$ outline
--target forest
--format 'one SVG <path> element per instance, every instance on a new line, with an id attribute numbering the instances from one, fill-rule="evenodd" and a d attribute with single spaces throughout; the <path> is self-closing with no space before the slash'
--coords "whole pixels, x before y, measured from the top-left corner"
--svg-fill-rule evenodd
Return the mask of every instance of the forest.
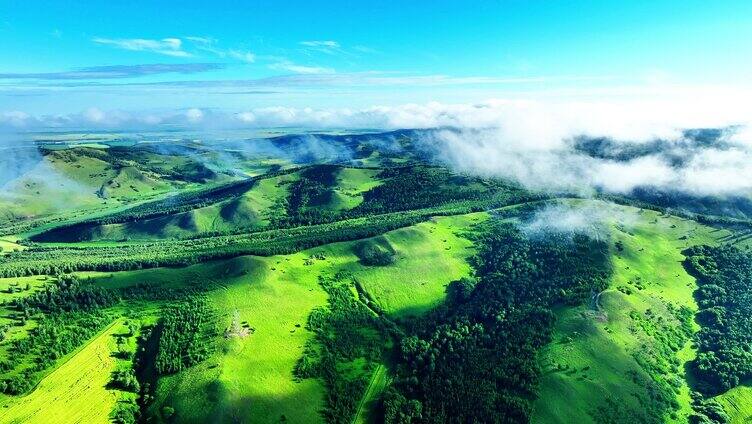
<path id="1" fill-rule="evenodd" d="M 752 353 L 749 348 L 752 343 L 752 254 L 731 246 L 712 247 L 701 246 L 688 249 L 687 254 L 686 266 L 698 279 L 699 286 L 696 295 L 700 310 L 697 315 L 697 320 L 702 327 L 696 335 L 699 354 L 692 364 L 692 370 L 699 382 L 698 389 L 708 395 L 718 394 L 736 386 L 742 381 L 752 376 Z"/>
<path id="2" fill-rule="evenodd" d="M 410 334 L 400 341 L 399 362 L 395 383 L 384 396 L 384 421 L 390 423 L 433 422 L 528 422 L 540 372 L 535 353 L 549 341 L 555 315 L 551 309 L 558 304 L 576 305 L 586 300 L 590 294 L 605 289 L 610 273 L 608 248 L 605 242 L 570 234 L 548 234 L 545 239 L 527 237 L 512 225 L 493 222 L 478 236 L 479 251 L 474 260 L 476 272 L 475 279 L 458 280 L 449 284 L 446 304 L 414 325 Z"/>

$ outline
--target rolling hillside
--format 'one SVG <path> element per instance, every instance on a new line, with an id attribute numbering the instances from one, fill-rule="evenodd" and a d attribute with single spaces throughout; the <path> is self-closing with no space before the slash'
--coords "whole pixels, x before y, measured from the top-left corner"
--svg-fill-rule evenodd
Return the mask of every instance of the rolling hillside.
<path id="1" fill-rule="evenodd" d="M 644 196 L 580 196 L 576 193 L 535 192 L 503 179 L 459 173 L 430 160 L 407 131 L 381 134 L 285 135 L 257 141 L 223 141 L 214 146 L 187 140 L 176 143 L 124 143 L 117 137 L 43 146 L 38 157 L 3 186 L 4 198 L 16 197 L 0 225 L 0 378 L 0 422 L 404 422 L 423 423 L 458 415 L 470 422 L 602 423 L 607 422 L 743 422 L 752 415 L 745 355 L 733 355 L 703 338 L 725 319 L 734 319 L 734 328 L 745 328 L 747 303 L 711 305 L 719 271 L 745 282 L 747 268 L 713 268 L 712 260 L 743 264 L 750 252 L 752 224 L 734 209 L 665 206 Z M 709 386 L 717 369 L 733 370 L 721 389 Z M 65 205 L 53 211 L 54 195 Z"/>

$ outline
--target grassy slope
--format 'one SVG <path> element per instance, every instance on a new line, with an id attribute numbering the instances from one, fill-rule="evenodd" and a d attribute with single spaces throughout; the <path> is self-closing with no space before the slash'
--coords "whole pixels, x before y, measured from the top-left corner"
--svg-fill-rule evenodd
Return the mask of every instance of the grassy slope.
<path id="1" fill-rule="evenodd" d="M 384 311 L 395 317 L 404 317 L 423 313 L 443 300 L 446 286 L 449 282 L 471 274 L 471 269 L 466 260 L 473 252 L 472 243 L 460 234 L 489 216 L 485 213 L 435 218 L 428 222 L 386 233 L 385 237 L 397 252 L 395 264 L 381 267 L 364 266 L 356 262 L 351 263 L 347 267 Z"/>
<path id="2" fill-rule="evenodd" d="M 26 297 L 33 293 L 40 291 L 49 281 L 47 277 L 43 276 L 35 276 L 31 277 L 9 278 L 0 279 L 0 301 L 4 304 L 0 308 L 0 325 L 11 325 L 6 333 L 6 337 L 0 345 L 0 358 L 4 357 L 7 353 L 7 346 L 9 342 L 25 337 L 31 329 L 36 328 L 36 323 L 34 319 L 27 320 L 26 324 L 22 326 L 17 325 L 18 321 L 10 318 L 10 314 L 14 312 L 8 307 L 4 303 L 16 299 Z M 20 292 L 15 290 L 12 294 L 7 292 L 10 287 L 18 287 L 22 289 Z M 27 283 L 30 287 L 30 290 L 25 290 Z"/>
<path id="3" fill-rule="evenodd" d="M 318 275 L 345 270 L 351 272 L 387 311 L 397 316 L 422 312 L 441 301 L 445 285 L 471 271 L 465 260 L 471 253 L 470 242 L 457 235 L 489 216 L 483 212 L 464 216 L 442 217 L 408 228 L 389 232 L 385 236 L 397 250 L 400 257 L 395 264 L 383 267 L 362 266 L 353 252 L 356 242 L 336 243 L 293 254 L 266 258 L 246 257 L 176 269 L 156 269 L 109 274 L 85 273 L 99 284 L 122 287 L 148 281 L 171 285 L 216 283 L 220 286 L 208 295 L 222 316 L 222 326 L 228 327 L 236 315 L 256 330 L 245 338 L 223 339 L 220 351 L 207 361 L 182 373 L 162 379 L 159 383 L 157 399 L 153 408 L 156 414 L 165 404 L 174 407 L 182 420 L 193 422 L 236 419 L 257 422 L 277 422 L 284 415 L 289 422 L 311 422 L 323 406 L 324 388 L 318 380 L 311 379 L 295 383 L 292 371 L 305 343 L 313 335 L 304 328 L 309 313 L 314 307 L 326 305 L 326 295 L 318 284 Z M 371 410 L 385 382 L 377 373 L 375 383 L 364 401 L 363 417 Z M 310 259 L 314 255 L 323 255 L 324 259 Z"/>
<path id="4" fill-rule="evenodd" d="M 67 171 L 58 168 L 69 168 L 68 164 L 58 166 L 54 163 L 41 161 L 24 176 L 5 185 L 0 196 L 0 208 L 3 212 L 1 218 L 34 217 L 47 214 L 65 211 L 89 209 L 102 205 L 102 199 L 98 198 L 95 192 L 100 187 L 86 176 L 84 181 L 79 182 L 69 177 Z"/>
<path id="5" fill-rule="evenodd" d="M 130 223 L 104 225 L 98 227 L 96 240 L 122 240 L 127 238 L 132 240 L 191 236 L 202 232 L 219 231 L 227 231 L 242 227 L 260 228 L 269 224 L 269 217 L 280 212 L 275 206 L 287 196 L 287 183 L 297 178 L 297 174 L 289 174 L 262 180 L 247 192 L 240 197 L 190 211 L 153 219 Z"/>
<path id="6" fill-rule="evenodd" d="M 685 306 L 696 311 L 693 295 L 695 280 L 683 270 L 681 250 L 691 244 L 712 243 L 728 233 L 674 217 L 663 217 L 652 211 L 639 212 L 633 208 L 619 207 L 614 216 L 621 216 L 621 229 L 613 228 L 614 239 L 624 242 L 624 252 L 614 251 L 614 275 L 610 288 L 601 295 L 599 304 L 608 319 L 600 318 L 593 305 L 576 308 L 561 309 L 555 330 L 554 341 L 540 356 L 545 372 L 540 385 L 539 398 L 535 405 L 534 422 L 593 422 L 593 417 L 589 414 L 599 407 L 604 407 L 604 400 L 609 398 L 618 402 L 620 419 L 627 419 L 643 408 L 636 396 L 646 396 L 644 387 L 631 376 L 649 380 L 649 374 L 635 361 L 635 353 L 657 350 L 659 341 L 640 330 L 629 313 L 634 311 L 643 317 L 648 309 L 667 322 L 675 324 L 672 315 L 666 310 L 666 305 Z M 688 389 L 683 375 L 677 375 L 681 382 L 677 397 L 681 408 L 675 419 L 666 416 L 667 421 L 685 422 L 690 411 Z M 676 354 L 682 362 L 692 359 L 694 353 L 688 344 Z M 619 286 L 632 288 L 632 294 L 628 295 L 616 290 Z M 634 284 L 638 277 L 642 279 L 644 287 L 641 291 Z M 556 369 L 559 364 L 569 366 L 565 372 Z"/>
<path id="7" fill-rule="evenodd" d="M 323 390 L 316 380 L 297 384 L 292 381 L 292 368 L 302 352 L 302 346 L 311 335 L 304 329 L 295 327 L 295 324 L 305 324 L 307 315 L 313 307 L 325 303 L 325 295 L 317 285 L 316 275 L 302 265 L 306 257 L 302 255 L 291 255 L 292 257 L 261 258 L 243 257 L 224 262 L 223 268 L 230 270 L 230 274 L 221 280 L 222 288 L 212 292 L 209 297 L 222 316 L 224 326 L 228 326 L 236 313 L 240 321 L 247 321 L 256 331 L 247 337 L 222 340 L 220 351 L 207 361 L 182 373 L 162 379 L 159 384 L 155 410 L 162 405 L 173 406 L 181 420 L 196 421 L 246 419 L 250 417 L 263 417 L 270 422 L 277 422 L 282 414 L 297 423 L 305 417 L 315 416 L 320 406 Z M 288 262 L 284 266 L 276 261 Z"/>
<path id="8" fill-rule="evenodd" d="M 192 236 L 196 234 L 215 231 L 231 231 L 240 227 L 256 229 L 260 229 L 268 225 L 272 217 L 279 217 L 282 212 L 280 206 L 288 195 L 288 184 L 298 179 L 298 174 L 294 173 L 261 180 L 252 188 L 241 196 L 212 205 L 173 215 L 130 223 L 103 225 L 96 228 L 94 240 L 137 240 L 161 238 L 178 238 Z M 381 183 L 375 177 L 379 170 L 354 168 L 341 168 L 330 204 L 318 206 L 334 210 L 345 210 L 353 208 L 363 201 L 362 193 Z"/>
<path id="9" fill-rule="evenodd" d="M 730 419 L 730 423 L 734 424 L 739 423 L 747 423 L 752 421 L 752 383 L 748 382 L 731 389 L 725 393 L 716 397 L 716 398 L 723 407 Z"/>
<path id="10" fill-rule="evenodd" d="M 118 360 L 111 355 L 115 348 L 113 335 L 121 331 L 120 321 L 116 321 L 86 345 L 74 353 L 70 358 L 42 380 L 30 394 L 20 398 L 13 398 L 0 395 L 1 414 L 3 423 L 42 423 L 46 424 L 79 422 L 92 423 L 110 423 L 109 414 L 117 401 L 124 393 L 106 388 Z"/>
<path id="11" fill-rule="evenodd" d="M 336 202 L 332 207 L 338 210 L 349 210 L 359 205 L 363 200 L 363 193 L 381 184 L 381 183 L 375 176 L 381 171 L 374 169 L 352 168 L 341 168 L 337 176 L 337 185 L 334 189 Z"/>
<path id="12" fill-rule="evenodd" d="M 363 424 L 376 421 L 373 416 L 378 404 L 380 396 L 384 389 L 388 386 L 390 379 L 388 369 L 383 365 L 379 365 L 373 373 L 367 389 L 358 406 L 357 414 L 352 423 L 359 424 Z"/>
<path id="13" fill-rule="evenodd" d="M 116 210 L 126 205 L 166 195 L 176 187 L 190 188 L 196 185 L 164 179 L 159 175 L 146 171 L 141 171 L 132 166 L 115 169 L 108 162 L 71 151 L 66 148 L 45 157 L 26 173 L 0 188 L 0 223 L 21 219 L 49 218 L 54 216 L 60 220 L 75 220 L 85 216 L 89 217 Z M 141 158 L 143 163 L 167 168 L 188 163 L 191 159 L 177 156 L 151 155 L 146 154 Z M 100 190 L 105 199 L 97 194 Z"/>

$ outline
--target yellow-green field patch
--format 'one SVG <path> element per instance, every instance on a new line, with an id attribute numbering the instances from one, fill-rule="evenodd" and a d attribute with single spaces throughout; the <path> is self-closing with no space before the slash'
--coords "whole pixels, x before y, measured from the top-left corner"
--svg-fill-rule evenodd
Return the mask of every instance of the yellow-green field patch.
<path id="1" fill-rule="evenodd" d="M 121 329 L 118 321 L 111 325 L 99 335 L 73 354 L 70 358 L 42 380 L 30 394 L 19 398 L 0 395 L 0 415 L 3 423 L 37 423 L 41 424 L 94 423 L 108 423 L 111 410 L 123 392 L 106 388 L 117 361 L 112 355 L 115 345 L 113 337 Z"/>

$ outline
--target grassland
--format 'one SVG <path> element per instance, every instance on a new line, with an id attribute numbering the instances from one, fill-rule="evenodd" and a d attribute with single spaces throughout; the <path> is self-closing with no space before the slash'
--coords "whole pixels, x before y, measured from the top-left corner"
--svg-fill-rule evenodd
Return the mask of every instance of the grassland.
<path id="1" fill-rule="evenodd" d="M 443 204 L 443 193 L 417 206 L 410 203 L 429 183 L 420 184 L 403 197 L 402 185 L 385 194 L 383 214 L 359 215 L 366 191 L 401 180 L 379 177 L 387 165 L 410 161 L 373 152 L 358 163 L 375 168 L 339 166 L 320 188 L 323 201 L 304 205 L 340 221 L 321 224 L 292 220 L 291 198 L 306 168 L 292 168 L 293 160 L 269 158 L 247 161 L 241 150 L 211 151 L 195 145 L 175 146 L 190 150 L 189 156 L 162 154 L 156 145 L 121 156 L 108 138 L 93 137 L 74 148 L 61 144 L 28 172 L 4 188 L 0 198 L 0 227 L 39 218 L 41 223 L 0 237 L 0 265 L 24 268 L 38 261 L 64 265 L 60 268 L 35 268 L 38 273 L 92 269 L 130 269 L 122 272 L 77 272 L 88 283 L 118 290 L 146 283 L 164 289 L 191 289 L 204 295 L 217 315 L 217 349 L 197 365 L 153 381 L 155 390 L 147 411 L 153 422 L 323 422 L 331 384 L 320 374 L 302 378 L 295 370 L 307 347 L 326 345 L 305 326 L 315 308 L 334 308 L 319 278 L 345 272 L 348 293 L 370 306 L 366 313 L 401 331 L 409 331 L 412 321 L 443 302 L 449 283 L 474 273 L 469 260 L 476 250 L 469 234 L 492 215 L 486 212 L 466 213 L 537 198 L 526 193 L 496 201 L 505 189 L 490 183 L 489 197 Z M 561 200 L 572 208 L 596 208 L 611 220 L 595 233 L 609 238 L 614 272 L 607 290 L 593 294 L 588 305 L 576 307 L 557 306 L 553 341 L 537 357 L 543 369 L 532 421 L 537 423 L 638 422 L 651 421 L 686 422 L 692 411 L 685 366 L 695 355 L 690 339 L 698 325 L 688 318 L 697 308 L 693 296 L 695 281 L 682 267 L 682 250 L 690 245 L 729 242 L 752 245 L 750 234 L 714 229 L 692 221 L 647 210 L 601 202 Z M 112 356 L 125 317 L 153 325 L 171 298 L 126 299 L 107 310 L 106 321 L 115 320 L 107 329 L 50 367 L 34 390 L 21 397 L 0 396 L 0 422 L 106 422 L 117 401 L 137 396 L 107 388 L 113 370 L 133 367 L 131 362 Z M 358 403 L 354 423 L 373 422 L 378 399 L 398 369 L 396 358 L 374 348 L 378 355 L 337 362 L 332 368 L 358 381 L 369 381 Z M 47 276 L 0 279 L 0 327 L 11 323 L 0 346 L 0 357 L 8 354 L 8 343 L 32 335 L 41 314 L 18 320 L 8 302 L 42 290 L 52 280 Z M 226 194 L 165 211 L 159 207 L 177 202 L 174 197 L 131 219 L 92 220 L 150 200 L 167 198 L 172 189 L 190 197 L 195 190 L 221 188 L 229 175 L 262 175 L 271 169 L 276 171 Z M 6 252 L 28 249 L 17 240 L 62 223 L 87 225 L 95 221 L 91 241 L 29 244 L 29 250 L 4 256 Z M 752 418 L 752 386 L 741 385 L 716 398 L 736 423 Z M 234 169 L 222 176 L 201 167 L 194 180 L 183 180 L 171 168 L 190 169 L 219 161 L 226 153 L 237 156 Z M 487 182 L 452 176 L 457 189 L 482 192 Z M 369 263 L 362 253 L 365 245 L 381 249 L 388 255 L 381 263 Z M 377 341 L 389 351 L 400 337 L 391 334 Z M 351 216 L 339 214 L 360 206 Z M 86 266 L 66 266 L 79 260 Z M 178 268 L 139 268 L 189 265 Z"/>
<path id="2" fill-rule="evenodd" d="M 206 233 L 223 233 L 246 229 L 250 231 L 262 229 L 269 226 L 273 221 L 285 218 L 285 202 L 289 194 L 289 185 L 299 179 L 299 173 L 290 173 L 261 179 L 247 191 L 227 200 L 190 210 L 165 216 L 122 223 L 100 225 L 86 230 L 90 241 L 123 241 L 176 238 L 184 238 Z M 363 201 L 362 193 L 381 183 L 375 176 L 379 170 L 343 167 L 338 169 L 337 183 L 333 189 L 330 202 L 324 205 L 316 205 L 320 209 L 343 211 L 352 209 Z"/>
<path id="3" fill-rule="evenodd" d="M 334 194 L 333 198 L 336 199 L 334 203 L 331 207 L 337 210 L 347 210 L 352 209 L 359 205 L 363 200 L 363 193 L 377 186 L 382 183 L 376 177 L 379 172 L 377 169 L 355 168 L 350 168 L 344 167 L 339 170 L 337 177 L 337 184 L 334 190 Z"/>
<path id="4" fill-rule="evenodd" d="M 0 395 L 0 415 L 3 423 L 20 423 L 61 424 L 77 422 L 94 423 L 108 423 L 110 412 L 118 400 L 125 396 L 134 396 L 116 390 L 107 388 L 112 372 L 116 369 L 118 360 L 112 354 L 115 348 L 114 335 L 122 330 L 122 321 L 118 320 L 87 344 L 61 361 L 61 365 L 41 381 L 30 394 L 16 398 Z"/>
<path id="5" fill-rule="evenodd" d="M 17 243 L 17 239 L 9 237 L 0 238 L 0 253 L 7 253 L 18 250 L 23 250 L 25 247 Z"/>
<path id="6" fill-rule="evenodd" d="M 331 244 L 293 254 L 262 258 L 249 256 L 175 269 L 155 269 L 114 273 L 80 273 L 94 284 L 122 288 L 146 281 L 168 287 L 195 285 L 211 289 L 208 296 L 221 315 L 221 327 L 229 328 L 234 320 L 248 323 L 253 330 L 249 335 L 224 337 L 219 352 L 201 364 L 178 374 L 160 378 L 152 413 L 158 417 L 163 406 L 175 408 L 176 416 L 191 421 L 222 420 L 250 420 L 254 422 L 278 422 L 283 416 L 290 422 L 312 422 L 323 407 L 324 388 L 318 379 L 295 381 L 292 371 L 312 334 L 304 326 L 312 308 L 326 304 L 326 294 L 318 283 L 318 275 L 331 275 L 339 271 L 348 271 L 357 279 L 372 298 L 377 300 L 387 313 L 400 317 L 421 313 L 443 300 L 445 287 L 450 281 L 469 274 L 470 268 L 465 259 L 472 253 L 471 243 L 462 234 L 489 216 L 483 213 L 439 218 L 407 228 L 386 233 L 383 237 L 395 247 L 399 257 L 394 264 L 380 267 L 362 265 L 355 253 L 357 241 Z M 386 384 L 387 370 L 383 367 L 373 375 L 374 380 L 364 398 L 361 417 L 367 416 L 374 406 L 374 401 Z"/>
<path id="7" fill-rule="evenodd" d="M 634 422 L 645 418 L 645 406 L 654 400 L 647 388 L 657 380 L 674 386 L 678 409 L 662 418 L 667 421 L 685 422 L 691 411 L 689 393 L 683 365 L 695 355 L 687 341 L 682 349 L 666 356 L 664 335 L 678 326 L 675 310 L 683 306 L 695 312 L 697 308 L 693 296 L 695 281 L 683 268 L 681 250 L 693 244 L 710 244 L 729 234 L 724 230 L 717 230 L 680 218 L 664 216 L 652 211 L 612 207 L 611 214 L 618 217 L 611 230 L 615 241 L 621 242 L 621 249 L 613 248 L 614 273 L 609 289 L 601 293 L 586 307 L 560 309 L 553 342 L 540 356 L 545 372 L 540 385 L 539 399 L 535 407 L 534 421 L 551 423 L 594 422 L 608 415 L 620 422 Z"/>
<path id="8" fill-rule="evenodd" d="M 385 365 L 379 365 L 373 373 L 366 392 L 363 397 L 358 407 L 358 411 L 353 423 L 358 424 L 364 424 L 377 421 L 375 416 L 375 412 L 378 406 L 378 402 L 382 393 L 389 383 L 389 372 Z"/>
<path id="9" fill-rule="evenodd" d="M 362 286 L 383 310 L 390 315 L 403 318 L 420 315 L 438 304 L 444 299 L 445 289 L 449 282 L 471 274 L 471 269 L 466 260 L 473 254 L 472 243 L 462 234 L 470 230 L 472 226 L 488 218 L 486 213 L 471 214 L 436 218 L 424 223 L 386 233 L 383 237 L 396 251 L 396 259 L 394 264 L 380 267 L 366 266 L 356 262 L 351 263 L 345 268 L 353 273 Z"/>
<path id="10" fill-rule="evenodd" d="M 29 225 L 38 220 L 58 222 L 115 210 L 122 206 L 163 196 L 177 189 L 190 189 L 202 181 L 207 182 L 211 180 L 221 181 L 227 178 L 212 173 L 193 162 L 192 157 L 157 153 L 146 150 L 123 151 L 111 154 L 106 149 L 78 146 L 58 146 L 54 149 L 46 149 L 24 161 L 28 169 L 10 181 L 4 181 L 0 195 L 0 225 L 18 225 L 22 223 Z M 173 173 L 181 170 L 179 176 Z"/>
<path id="11" fill-rule="evenodd" d="M 12 317 L 14 313 L 8 305 L 10 301 L 28 296 L 43 289 L 49 282 L 48 276 L 34 276 L 36 277 L 8 278 L 0 279 L 0 326 L 9 326 L 6 331 L 4 340 L 8 342 L 26 337 L 29 331 L 35 327 L 36 323 L 34 319 L 27 320 L 23 325 L 19 325 L 17 320 Z M 7 342 L 0 345 L 0 358 L 7 356 Z"/>
<path id="12" fill-rule="evenodd" d="M 752 384 L 746 382 L 714 398 L 723 406 L 725 412 L 728 414 L 731 424 L 749 423 L 752 419 Z"/>

